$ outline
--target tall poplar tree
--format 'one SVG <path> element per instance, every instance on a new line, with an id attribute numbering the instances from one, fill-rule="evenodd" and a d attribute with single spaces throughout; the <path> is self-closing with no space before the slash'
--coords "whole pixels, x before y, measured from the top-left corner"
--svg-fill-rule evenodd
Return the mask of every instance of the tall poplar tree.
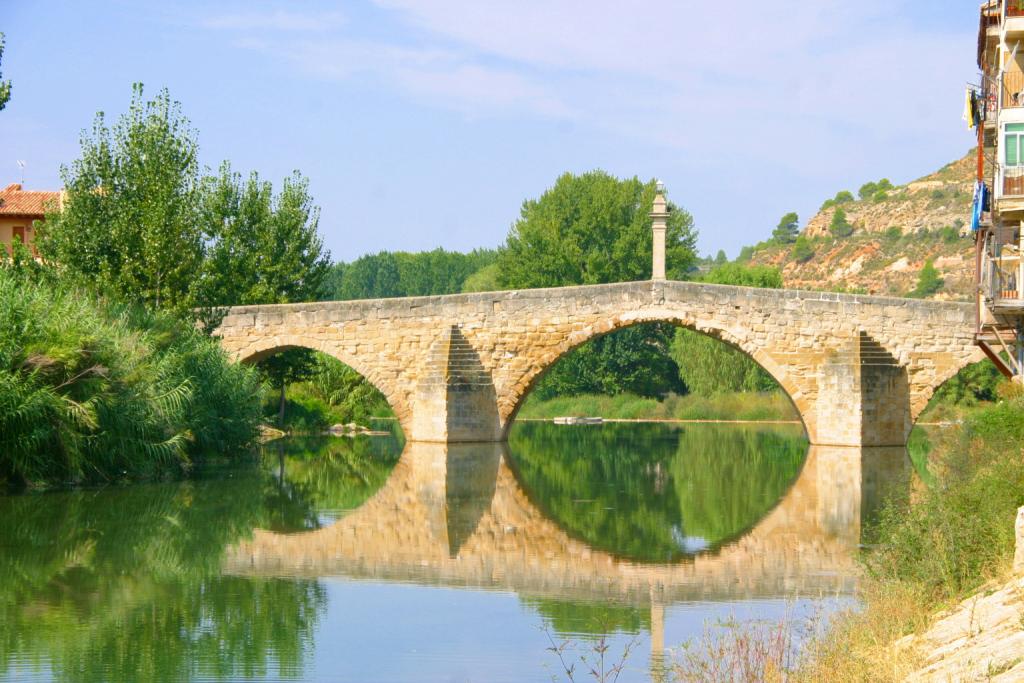
<path id="1" fill-rule="evenodd" d="M 134 84 L 130 108 L 111 129 L 102 112 L 98 113 L 91 132 L 84 132 L 81 139 L 82 156 L 60 170 L 67 194 L 61 212 L 48 214 L 39 234 L 39 249 L 46 260 L 130 300 L 139 301 L 151 307 L 185 312 L 196 303 L 196 273 L 200 271 L 204 255 L 204 238 L 197 228 L 200 185 L 196 135 L 165 88 L 153 100 L 144 100 L 143 84 Z"/>

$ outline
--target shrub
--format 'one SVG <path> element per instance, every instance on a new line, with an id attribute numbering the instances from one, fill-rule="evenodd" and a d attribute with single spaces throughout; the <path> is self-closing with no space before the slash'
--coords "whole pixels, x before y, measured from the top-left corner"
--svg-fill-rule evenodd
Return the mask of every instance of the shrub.
<path id="1" fill-rule="evenodd" d="M 900 239 L 903 234 L 903 229 L 899 226 L 891 226 L 885 231 L 884 236 L 887 241 L 896 241 Z"/>
<path id="2" fill-rule="evenodd" d="M 854 201 L 854 197 L 852 193 L 846 190 L 837 192 L 834 198 L 826 200 L 821 206 L 820 210 L 823 211 L 834 206 Z"/>
<path id="3" fill-rule="evenodd" d="M 853 235 L 853 227 L 847 220 L 845 211 L 841 208 L 837 208 L 834 213 L 830 224 L 830 231 L 834 237 L 843 238 Z"/>
<path id="4" fill-rule="evenodd" d="M 811 259 L 814 255 L 814 251 L 807 237 L 801 234 L 796 240 L 791 251 L 791 257 L 798 262 L 802 263 Z"/>
<path id="5" fill-rule="evenodd" d="M 927 259 L 920 272 L 916 288 L 910 292 L 909 296 L 913 298 L 926 298 L 936 293 L 944 285 L 944 281 L 940 276 L 931 259 Z"/>
<path id="6" fill-rule="evenodd" d="M 5 267 L 0 270 L 0 386 L 0 483 L 14 484 L 101 481 L 188 469 L 193 457 L 210 450 L 237 451 L 253 444 L 258 434 L 260 383 L 253 369 L 231 363 L 216 341 L 201 334 L 189 323 L 96 298 L 71 287 L 32 280 Z"/>
<path id="7" fill-rule="evenodd" d="M 959 231 L 956 227 L 950 226 L 945 226 L 938 231 L 941 239 L 944 243 L 949 244 L 957 243 L 960 239 Z"/>

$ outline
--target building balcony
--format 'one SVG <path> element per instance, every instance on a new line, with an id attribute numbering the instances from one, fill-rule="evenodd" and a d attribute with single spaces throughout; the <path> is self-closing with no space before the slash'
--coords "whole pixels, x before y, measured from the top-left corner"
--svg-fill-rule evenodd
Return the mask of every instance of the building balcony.
<path id="1" fill-rule="evenodd" d="M 1003 74 L 1002 81 L 1002 108 L 1024 107 L 1024 71 L 1008 71 Z"/>

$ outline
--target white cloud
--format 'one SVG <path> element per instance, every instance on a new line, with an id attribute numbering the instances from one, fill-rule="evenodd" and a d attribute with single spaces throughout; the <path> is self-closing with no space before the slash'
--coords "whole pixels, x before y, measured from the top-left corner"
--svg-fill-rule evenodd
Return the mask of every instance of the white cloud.
<path id="1" fill-rule="evenodd" d="M 385 39 L 370 39 L 353 23 L 322 34 L 330 22 L 317 15 L 288 14 L 242 15 L 205 23 L 249 35 L 270 27 L 305 32 L 260 45 L 309 74 L 338 81 L 368 76 L 415 99 L 470 115 L 529 115 L 565 119 L 647 143 L 676 149 L 709 166 L 740 165 L 752 182 L 758 182 L 754 169 L 781 166 L 796 175 L 834 174 L 869 165 L 867 156 L 904 151 L 954 130 L 962 82 L 971 76 L 972 26 L 953 36 L 921 27 L 908 3 L 883 0 L 838 1 L 774 0 L 770 2 L 697 3 L 680 1 L 536 0 L 502 3 L 477 0 L 374 0 L 397 26 Z"/>

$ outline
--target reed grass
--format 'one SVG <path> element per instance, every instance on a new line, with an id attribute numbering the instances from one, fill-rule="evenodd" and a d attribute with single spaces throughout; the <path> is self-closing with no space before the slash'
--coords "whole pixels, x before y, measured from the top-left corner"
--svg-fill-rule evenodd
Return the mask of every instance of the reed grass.
<path id="1" fill-rule="evenodd" d="M 0 268 L 0 411 L 0 486 L 21 487 L 28 485 L 93 482 L 148 476 L 189 469 L 194 459 L 210 452 L 234 452 L 256 443 L 262 384 L 254 370 L 231 363 L 216 341 L 202 334 L 190 323 L 97 297 L 77 288 L 29 277 L 13 269 Z"/>

